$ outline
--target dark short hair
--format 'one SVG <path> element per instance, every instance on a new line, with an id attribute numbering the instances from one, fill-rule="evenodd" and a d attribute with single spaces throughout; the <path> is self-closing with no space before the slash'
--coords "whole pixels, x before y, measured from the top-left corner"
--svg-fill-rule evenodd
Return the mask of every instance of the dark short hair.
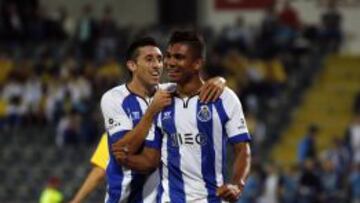
<path id="1" fill-rule="evenodd" d="M 205 44 L 202 36 L 200 36 L 200 34 L 194 31 L 174 31 L 171 36 L 169 41 L 169 45 L 172 45 L 178 43 L 187 44 L 192 49 L 194 57 L 199 58 L 205 59 Z"/>
<path id="2" fill-rule="evenodd" d="M 155 39 L 151 37 L 143 37 L 141 38 L 140 38 L 131 43 L 128 49 L 127 48 L 126 57 L 126 61 L 132 60 L 136 60 L 137 56 L 138 58 L 139 53 L 138 49 L 142 47 L 148 46 L 152 46 L 159 47 Z"/>

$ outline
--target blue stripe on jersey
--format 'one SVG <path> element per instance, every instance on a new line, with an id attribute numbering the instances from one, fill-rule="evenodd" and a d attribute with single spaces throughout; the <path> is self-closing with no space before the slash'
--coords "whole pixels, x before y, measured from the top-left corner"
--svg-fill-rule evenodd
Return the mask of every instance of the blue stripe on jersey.
<path id="1" fill-rule="evenodd" d="M 124 100 L 122 106 L 124 110 L 131 119 L 132 119 L 133 123 L 133 128 L 138 124 L 143 115 L 143 113 L 140 105 L 137 99 L 137 98 L 138 97 L 133 94 L 129 94 Z M 134 171 L 131 171 L 132 179 L 130 185 L 131 191 L 128 200 L 128 202 L 135 203 L 142 203 L 142 194 L 143 186 L 145 185 L 146 177 L 148 177 L 144 175 Z M 139 151 L 141 151 L 142 147 L 141 148 Z"/>
<path id="2" fill-rule="evenodd" d="M 133 95 L 134 94 L 129 94 L 124 100 L 122 105 L 123 109 L 126 113 L 133 121 L 133 127 L 135 127 L 138 123 L 142 117 L 143 113 L 141 109 L 140 105 L 137 99 L 137 96 Z"/>
<path id="3" fill-rule="evenodd" d="M 161 149 L 161 145 L 162 141 L 161 143 L 162 137 L 161 130 L 157 127 L 155 127 L 155 131 L 154 133 L 155 135 L 154 140 L 145 140 L 145 146 L 147 147 L 154 148 L 159 150 Z"/>
<path id="4" fill-rule="evenodd" d="M 106 172 L 106 173 L 111 175 L 110 179 L 108 174 L 107 177 L 107 181 L 109 186 L 108 193 L 109 199 L 108 197 L 107 203 L 117 203 L 120 199 L 121 194 L 122 190 L 123 173 L 122 168 L 121 166 L 117 164 L 117 162 L 110 149 L 111 144 L 115 142 L 117 140 L 122 138 L 127 131 L 123 131 L 115 133 L 111 136 L 110 137 L 108 132 L 108 143 L 110 155 L 110 161 L 107 167 Z"/>
<path id="5" fill-rule="evenodd" d="M 158 186 L 156 200 L 157 203 L 161 203 L 162 199 L 163 192 L 164 190 L 161 183 Z M 162 172 L 163 168 L 162 170 L 163 165 L 164 164 L 160 163 L 159 168 L 159 175 L 161 179 L 163 176 L 163 170 Z"/>
<path id="6" fill-rule="evenodd" d="M 247 142 L 251 141 L 251 137 L 250 137 L 249 133 L 241 133 L 243 134 L 236 135 L 230 138 L 229 137 L 229 141 L 231 144 L 235 144 L 241 142 Z"/>
<path id="7" fill-rule="evenodd" d="M 169 188 L 170 202 L 182 203 L 183 202 L 185 203 L 185 199 L 184 184 L 181 171 L 180 166 L 181 157 L 179 151 L 179 146 L 174 117 L 175 119 L 175 103 L 174 98 L 171 105 L 167 107 L 162 111 L 161 117 L 163 132 L 167 135 L 163 135 L 168 137 L 167 145 L 168 161 L 167 159 L 168 164 Z M 172 116 L 163 116 L 166 114 Z"/>
<path id="8" fill-rule="evenodd" d="M 202 104 L 198 100 L 197 107 L 197 126 L 199 131 L 199 135 L 197 137 L 201 138 L 198 141 L 201 146 L 201 169 L 203 178 L 208 194 L 207 198 L 209 203 L 219 203 L 222 201 L 216 195 L 217 183 L 216 183 L 215 160 L 215 154 L 213 134 L 212 104 Z"/>
<path id="9" fill-rule="evenodd" d="M 158 126 L 157 128 L 157 123 L 159 116 L 159 112 L 155 117 L 153 123 L 153 124 L 155 127 L 154 132 L 154 136 L 153 140 L 150 140 L 146 139 L 145 142 L 145 146 L 147 147 L 154 148 L 160 150 L 161 150 L 162 136 L 161 130 Z"/>
<path id="10" fill-rule="evenodd" d="M 130 185 L 131 191 L 128 200 L 129 203 L 139 203 L 143 202 L 142 192 L 143 186 L 144 186 L 148 176 L 143 174 L 142 174 L 132 171 L 132 179 Z"/>
<path id="11" fill-rule="evenodd" d="M 222 158 L 223 156 L 222 163 L 222 170 L 223 178 L 226 179 L 227 172 L 226 171 L 226 158 L 227 153 L 226 149 L 227 143 L 227 135 L 225 127 L 226 122 L 228 122 L 229 118 L 229 116 L 227 115 L 221 99 L 218 99 L 214 104 L 220 119 L 223 127 L 222 132 L 223 132 L 222 153 Z"/>
<path id="12" fill-rule="evenodd" d="M 229 120 L 229 116 L 227 115 L 223 105 L 223 103 L 221 99 L 218 99 L 214 104 L 219 116 L 223 126 L 225 126 L 225 123 Z"/>

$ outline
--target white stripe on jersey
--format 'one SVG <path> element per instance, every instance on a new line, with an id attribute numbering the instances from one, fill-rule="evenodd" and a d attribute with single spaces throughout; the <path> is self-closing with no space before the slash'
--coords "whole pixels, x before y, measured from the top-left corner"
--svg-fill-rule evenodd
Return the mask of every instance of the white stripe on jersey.
<path id="1" fill-rule="evenodd" d="M 224 181 L 223 174 L 223 170 L 222 172 L 224 166 L 222 160 L 226 157 L 223 157 L 223 153 L 222 152 L 224 140 L 225 138 L 222 136 L 213 136 L 214 140 L 215 156 L 215 167 L 216 179 L 217 185 L 223 185 Z M 213 107 L 213 134 L 221 135 L 224 134 L 222 126 L 220 122 L 216 122 L 219 120 L 220 120 L 219 114 L 216 109 L 216 108 Z"/>
<path id="2" fill-rule="evenodd" d="M 124 199 L 120 198 L 121 202 L 127 202 L 127 200 L 129 197 L 131 190 L 131 188 L 129 186 L 132 179 L 131 172 L 131 170 L 127 169 L 124 167 L 122 167 L 124 175 L 123 181 L 122 182 L 122 186 L 123 190 L 121 192 L 121 197 L 124 197 L 122 198 Z"/>
<path id="3" fill-rule="evenodd" d="M 162 174 L 161 178 L 163 185 L 162 183 L 163 192 L 161 195 L 161 202 L 170 202 L 170 200 L 169 196 L 163 194 L 169 194 L 169 183 L 168 164 L 168 160 L 167 145 L 166 145 L 168 138 L 169 137 L 165 136 L 163 138 L 163 143 L 161 149 L 162 170 Z"/>

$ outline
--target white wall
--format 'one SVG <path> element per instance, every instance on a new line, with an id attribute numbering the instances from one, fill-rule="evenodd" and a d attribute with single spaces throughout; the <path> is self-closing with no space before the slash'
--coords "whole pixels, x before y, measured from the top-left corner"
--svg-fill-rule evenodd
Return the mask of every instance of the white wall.
<path id="1" fill-rule="evenodd" d="M 41 4 L 48 10 L 52 11 L 59 7 L 60 5 L 64 5 L 72 15 L 76 18 L 80 15 L 81 9 L 84 4 L 91 3 L 93 6 L 94 13 L 96 17 L 102 16 L 101 15 L 104 5 L 111 5 L 113 8 L 113 14 L 117 20 L 120 25 L 132 25 L 139 26 L 151 24 L 157 22 L 157 12 L 158 14 L 157 0 L 41 0 Z"/>
<path id="2" fill-rule="evenodd" d="M 225 25 L 232 24 L 235 18 L 240 15 L 244 17 L 246 21 L 249 25 L 258 25 L 260 22 L 263 15 L 263 10 L 255 10 L 227 11 L 216 11 L 214 7 L 214 0 L 199 0 L 199 9 L 200 15 L 199 23 L 207 25 L 213 25 L 217 30 L 221 29 Z M 345 31 L 348 38 L 344 45 L 343 52 L 349 53 L 360 54 L 360 6 L 356 6 L 352 7 L 350 6 L 340 8 L 340 10 L 343 15 L 343 28 Z M 320 20 L 320 16 L 324 9 L 318 5 L 316 0 L 296 0 L 292 1 L 293 5 L 298 11 L 302 22 L 310 24 L 318 24 Z"/>

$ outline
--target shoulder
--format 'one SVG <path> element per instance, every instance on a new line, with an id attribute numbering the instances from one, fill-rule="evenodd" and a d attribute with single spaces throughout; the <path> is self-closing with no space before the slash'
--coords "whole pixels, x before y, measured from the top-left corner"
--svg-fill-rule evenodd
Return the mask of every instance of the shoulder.
<path id="1" fill-rule="evenodd" d="M 233 90 L 228 87 L 225 87 L 223 92 L 220 97 L 223 101 L 230 100 L 239 100 L 238 96 L 237 95 Z"/>
<path id="2" fill-rule="evenodd" d="M 101 105 L 104 105 L 115 102 L 116 101 L 117 103 L 123 101 L 125 97 L 129 95 L 129 91 L 127 89 L 125 85 L 119 85 L 105 92 L 102 96 L 101 101 Z"/>
<path id="3" fill-rule="evenodd" d="M 222 103 L 225 108 L 225 111 L 229 113 L 234 109 L 232 108 L 236 108 L 238 107 L 242 108 L 242 105 L 238 96 L 233 90 L 227 87 L 226 87 L 223 92 L 221 96 L 220 97 Z"/>

